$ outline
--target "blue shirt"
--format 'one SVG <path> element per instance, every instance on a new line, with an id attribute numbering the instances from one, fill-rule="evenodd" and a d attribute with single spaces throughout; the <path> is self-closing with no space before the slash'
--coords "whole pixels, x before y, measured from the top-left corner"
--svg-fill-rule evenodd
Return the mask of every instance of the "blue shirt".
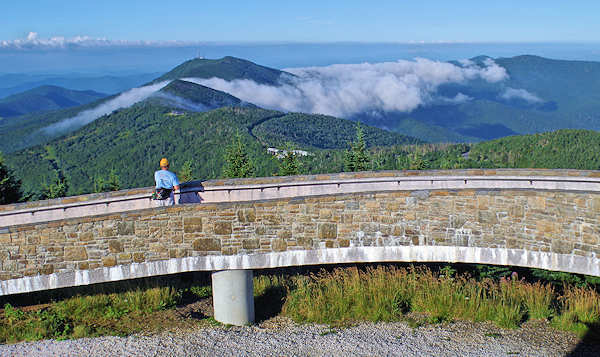
<path id="1" fill-rule="evenodd" d="M 167 170 L 157 170 L 154 175 L 157 189 L 160 188 L 173 189 L 174 186 L 178 186 L 179 184 L 176 174 Z"/>

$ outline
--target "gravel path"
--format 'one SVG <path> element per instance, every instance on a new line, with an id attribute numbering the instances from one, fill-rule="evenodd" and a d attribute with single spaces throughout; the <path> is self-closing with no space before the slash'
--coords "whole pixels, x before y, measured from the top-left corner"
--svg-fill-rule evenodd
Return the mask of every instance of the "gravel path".
<path id="1" fill-rule="evenodd" d="M 349 328 L 331 330 L 327 326 L 286 324 L 282 327 L 232 327 L 198 328 L 186 331 L 173 331 L 151 336 L 137 335 L 123 338 L 117 337 L 86 338 L 75 340 L 59 341 L 49 340 L 0 346 L 0 355 L 5 356 L 217 356 L 353 356 L 357 355 L 372 356 L 566 356 L 577 347 L 576 353 L 569 355 L 600 356 L 600 346 L 577 346 L 578 340 L 571 334 L 553 330 L 543 323 L 531 324 L 516 330 L 504 330 L 487 323 L 456 322 L 451 324 L 412 328 L 403 323 L 365 323 Z"/>

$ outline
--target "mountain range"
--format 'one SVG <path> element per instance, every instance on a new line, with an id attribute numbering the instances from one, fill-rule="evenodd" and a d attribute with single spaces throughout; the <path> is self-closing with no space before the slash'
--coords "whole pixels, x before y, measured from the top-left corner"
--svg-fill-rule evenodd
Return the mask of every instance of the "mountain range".
<path id="1" fill-rule="evenodd" d="M 273 175 L 278 164 L 266 151 L 267 146 L 303 148 L 311 152 L 306 164 L 310 172 L 330 172 L 343 170 L 341 153 L 356 136 L 355 121 L 317 114 L 289 113 L 257 107 L 230 94 L 191 82 L 198 78 L 243 79 L 275 88 L 285 83 L 293 83 L 294 74 L 257 65 L 248 61 L 231 57 L 216 60 L 194 59 L 147 83 L 157 89 L 129 107 L 115 107 L 108 104 L 136 90 L 105 98 L 77 107 L 4 119 L 0 121 L 0 148 L 9 154 L 5 160 L 22 180 L 26 191 L 33 192 L 54 179 L 57 170 L 70 181 L 70 193 L 90 192 L 97 177 L 105 177 L 110 170 L 117 170 L 125 188 L 150 185 L 157 158 L 164 156 L 172 158 L 175 169 L 188 160 L 195 163 L 195 175 L 204 179 L 218 177 L 224 162 L 224 141 L 236 133 L 241 135 L 258 167 L 257 175 Z M 597 110 L 600 97 L 600 63 L 552 60 L 531 56 L 520 56 L 493 60 L 507 71 L 508 78 L 499 84 L 476 80 L 441 85 L 438 89 L 439 94 L 449 98 L 461 95 L 467 100 L 456 103 L 432 103 L 424 105 L 409 113 L 396 112 L 364 113 L 351 118 L 366 123 L 363 129 L 370 147 L 389 148 L 401 145 L 429 142 L 476 142 L 504 136 L 548 131 L 563 128 L 599 129 L 600 117 Z M 44 128 L 102 106 L 113 108 L 88 124 L 74 125 L 62 132 L 47 132 Z M 490 60 L 487 56 L 470 59 L 475 64 Z M 467 155 L 458 149 L 456 155 Z"/>
<path id="2" fill-rule="evenodd" d="M 78 106 L 106 97 L 107 95 L 90 90 L 82 91 L 72 90 L 56 86 L 45 85 L 20 93 L 9 96 L 0 100 L 0 117 L 11 117 L 18 116 L 35 112 L 54 110 Z"/>

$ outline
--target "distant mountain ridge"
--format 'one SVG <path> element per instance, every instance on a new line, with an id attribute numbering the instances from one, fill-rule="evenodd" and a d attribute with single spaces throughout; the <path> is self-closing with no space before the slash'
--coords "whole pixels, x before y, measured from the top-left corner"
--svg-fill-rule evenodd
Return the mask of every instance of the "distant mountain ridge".
<path id="1" fill-rule="evenodd" d="M 78 106 L 84 104 L 106 97 L 108 95 L 89 90 L 83 91 L 72 90 L 56 86 L 44 85 L 21 93 L 10 96 L 0 100 L 0 117 L 12 117 L 35 112 L 61 109 Z"/>
<path id="2" fill-rule="evenodd" d="M 15 94 L 21 93 L 34 88 L 46 85 L 52 85 L 67 88 L 74 90 L 91 90 L 102 93 L 113 94 L 121 92 L 131 88 L 137 87 L 157 77 L 160 73 L 143 73 L 141 74 L 115 75 L 96 75 L 76 74 L 54 75 L 6 74 L 0 75 L 0 98 Z"/>

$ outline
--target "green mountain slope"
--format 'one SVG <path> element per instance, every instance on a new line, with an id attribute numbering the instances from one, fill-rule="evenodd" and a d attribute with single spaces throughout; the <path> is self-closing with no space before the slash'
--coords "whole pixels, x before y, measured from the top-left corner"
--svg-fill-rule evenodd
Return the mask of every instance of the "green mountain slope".
<path id="1" fill-rule="evenodd" d="M 6 118 L 0 118 L 0 151 L 7 153 L 13 152 L 28 147 L 47 142 L 58 136 L 60 134 L 50 135 L 40 132 L 40 129 L 47 126 L 68 118 L 74 117 L 79 113 L 86 110 L 92 109 L 115 97 L 115 96 L 103 98 L 87 104 L 75 107 L 45 112 L 27 114 L 22 116 Z"/>
<path id="2" fill-rule="evenodd" d="M 320 146 L 338 149 L 346 148 L 355 136 L 355 123 L 347 120 L 308 115 L 289 114 L 252 107 L 226 107 L 207 112 L 185 112 L 173 115 L 173 107 L 157 104 L 155 100 L 146 100 L 129 108 L 120 110 L 105 116 L 62 138 L 56 139 L 45 145 L 33 147 L 8 155 L 6 161 L 15 171 L 16 176 L 22 179 L 25 191 L 38 193 L 45 183 L 50 183 L 54 176 L 53 169 L 59 169 L 69 181 L 71 194 L 92 191 L 94 179 L 98 177 L 106 177 L 113 168 L 119 176 L 123 188 L 147 186 L 153 184 L 153 174 L 160 158 L 166 156 L 172 163 L 172 168 L 177 171 L 188 160 L 192 160 L 196 168 L 194 173 L 196 177 L 205 179 L 219 177 L 223 167 L 225 146 L 237 131 L 241 134 L 257 167 L 257 175 L 270 176 L 277 172 L 277 161 L 265 151 L 267 146 L 274 146 L 290 141 L 297 147 L 320 147 L 317 138 L 327 138 L 330 134 L 332 127 L 320 123 L 334 124 L 338 133 L 334 140 L 330 139 Z M 417 142 L 416 140 L 375 128 L 365 127 L 366 141 L 373 146 Z M 266 123 L 283 128 L 290 124 L 289 129 L 295 131 L 294 123 L 308 127 L 314 123 L 315 127 L 290 137 L 278 132 L 269 137 L 261 136 L 263 131 L 255 129 Z"/>
<path id="3" fill-rule="evenodd" d="M 53 110 L 77 106 L 97 100 L 107 96 L 104 94 L 91 91 L 77 91 L 55 86 L 46 85 L 4 98 L 0 100 L 0 117 L 10 117 L 22 115 L 33 112 Z"/>
<path id="4" fill-rule="evenodd" d="M 348 147 L 348 142 L 354 140 L 356 133 L 356 123 L 346 120 L 323 115 L 312 115 L 300 113 L 290 113 L 283 116 L 262 122 L 253 128 L 252 132 L 260 141 L 269 145 L 283 147 L 287 142 L 291 142 L 302 148 L 311 149 L 339 149 Z M 418 139 L 369 126 L 363 126 L 363 130 L 368 146 L 385 146 L 423 143 Z"/>
<path id="5" fill-rule="evenodd" d="M 151 82 L 156 83 L 183 78 L 209 78 L 216 77 L 228 80 L 239 79 L 249 79 L 259 83 L 276 85 L 284 72 L 274 69 L 257 65 L 251 62 L 233 57 L 225 57 L 217 60 L 199 59 L 193 59 L 178 66 L 169 72 Z M 63 133 L 52 135 L 40 134 L 39 129 L 64 119 L 70 118 L 85 110 L 90 109 L 109 99 L 116 97 L 115 96 L 81 106 L 66 109 L 31 114 L 10 118 L 0 118 L 0 151 L 11 152 L 35 145 L 45 143 Z M 157 94 L 173 94 L 179 97 L 183 97 L 184 101 L 166 96 L 158 96 L 154 98 L 157 104 L 167 105 L 176 108 L 191 110 L 199 109 L 199 106 L 207 106 L 209 110 L 220 106 L 237 105 L 249 105 L 226 93 L 214 90 L 188 82 L 179 81 L 174 83 Z M 192 106 L 188 105 L 186 101 L 193 102 Z"/>
<path id="6" fill-rule="evenodd" d="M 187 61 L 165 74 L 154 80 L 153 83 L 168 80 L 186 78 L 210 78 L 215 77 L 230 81 L 236 79 L 249 79 L 261 84 L 277 85 L 281 75 L 285 73 L 291 76 L 291 74 L 274 69 L 258 65 L 252 62 L 234 57 L 228 56 L 220 59 L 194 59 Z"/>

